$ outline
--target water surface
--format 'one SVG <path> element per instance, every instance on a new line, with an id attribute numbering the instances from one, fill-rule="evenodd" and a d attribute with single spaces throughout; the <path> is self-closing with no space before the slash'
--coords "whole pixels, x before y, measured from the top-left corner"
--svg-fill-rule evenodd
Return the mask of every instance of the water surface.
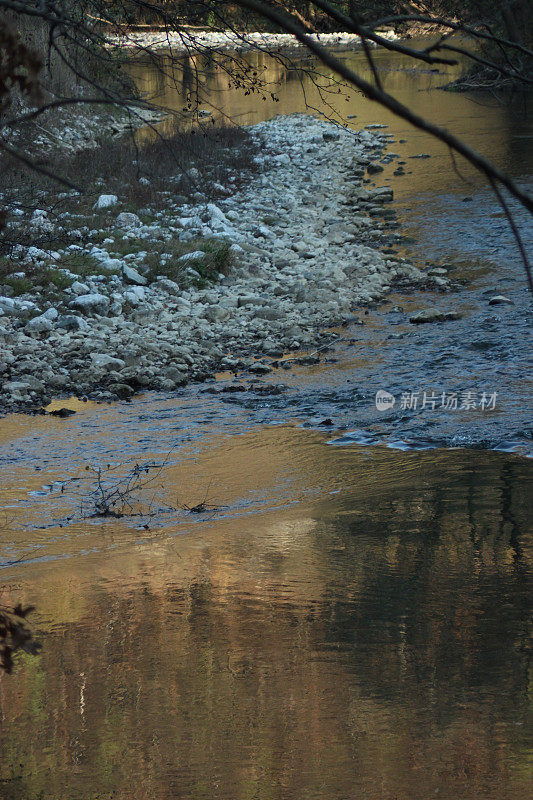
<path id="1" fill-rule="evenodd" d="M 44 646 L 39 657 L 19 656 L 14 675 L 0 677 L 0 796 L 15 800 L 202 799 L 360 800 L 523 800 L 531 781 L 530 696 L 531 462 L 521 455 L 529 450 L 530 393 L 527 387 L 527 305 L 522 273 L 500 215 L 482 184 L 464 186 L 439 148 L 358 97 L 350 98 L 356 124 L 387 122 L 411 174 L 396 180 L 387 166 L 381 182 L 393 179 L 400 215 L 416 237 L 410 253 L 446 262 L 466 284 L 465 292 L 428 298 L 424 293 L 397 295 L 341 333 L 342 339 L 319 365 L 279 371 L 265 382 L 285 384 L 280 394 L 213 394 L 228 378 L 169 397 L 150 394 L 109 406 L 69 401 L 78 414 L 67 419 L 19 416 L 0 419 L 0 448 L 2 601 L 35 603 L 33 625 Z M 530 127 L 501 105 L 426 90 L 447 76 L 408 70 L 402 59 L 378 56 L 387 85 L 461 131 L 522 181 L 531 179 Z M 119 474 L 148 461 L 166 464 L 143 498 L 144 517 L 106 519 L 90 517 L 88 466 L 122 464 Z M 502 397 L 495 411 L 377 413 L 373 395 L 381 387 L 398 394 L 407 389 L 493 389 Z M 215 103 L 247 122 L 304 108 L 296 75 L 263 59 L 278 85 L 279 104 L 226 92 L 223 75 L 212 68 L 207 86 Z M 463 321 L 413 330 L 407 313 L 430 303 L 464 310 Z M 515 306 L 487 307 L 487 291 L 511 292 Z M 156 86 L 166 102 L 182 103 L 183 87 Z M 148 88 L 156 85 L 148 66 L 136 67 Z M 215 507 L 199 515 L 187 510 L 203 500 Z M 431 159 L 407 158 L 429 152 Z"/>

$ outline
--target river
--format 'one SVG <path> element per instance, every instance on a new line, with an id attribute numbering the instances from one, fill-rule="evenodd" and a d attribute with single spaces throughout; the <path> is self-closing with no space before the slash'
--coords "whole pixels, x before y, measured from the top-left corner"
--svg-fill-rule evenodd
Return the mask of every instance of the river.
<path id="1" fill-rule="evenodd" d="M 128 403 L 101 405 L 71 401 L 77 415 L 66 419 L 20 416 L 0 419 L 2 602 L 34 603 L 31 625 L 44 645 L 39 656 L 18 656 L 14 675 L 0 677 L 1 793 L 5 798 L 82 800 L 166 798 L 394 800 L 512 800 L 525 797 L 531 776 L 529 637 L 531 573 L 531 393 L 528 384 L 528 300 L 522 267 L 500 211 L 480 180 L 459 163 L 459 177 L 442 148 L 357 96 L 328 97 L 355 117 L 351 125 L 386 123 L 408 174 L 394 177 L 397 159 L 379 175 L 379 185 L 393 184 L 406 254 L 446 265 L 463 288 L 452 295 L 398 294 L 341 333 L 342 339 L 318 365 L 282 370 L 264 382 L 286 386 L 279 395 L 211 393 L 226 382 L 188 388 L 178 396 L 145 394 Z M 410 69 L 402 57 L 377 54 L 385 86 L 463 136 L 527 186 L 533 184 L 532 124 L 491 98 L 463 96 L 434 90 L 453 75 Z M 78 513 L 91 483 L 85 466 L 123 464 L 119 472 L 152 460 L 165 466 L 145 495 L 148 504 L 177 510 L 143 517 L 93 518 Z M 205 92 L 219 112 L 246 123 L 305 109 L 298 74 L 261 55 L 256 64 L 277 87 L 278 103 L 228 90 L 221 70 L 207 70 Z M 190 64 L 161 86 L 150 64 L 137 64 L 132 71 L 144 90 L 179 108 L 190 85 Z M 475 393 L 476 409 L 400 408 L 400 395 L 468 391 Z M 461 311 L 462 319 L 441 325 L 410 326 L 406 314 L 429 305 Z M 394 408 L 378 412 L 373 397 L 382 388 L 398 398 Z M 515 305 L 488 306 L 489 296 L 502 293 Z M 309 76 L 304 81 L 309 106 L 319 107 Z M 496 396 L 495 409 L 480 409 L 482 392 Z M 203 501 L 210 505 L 202 514 L 188 510 Z M 360 53 L 343 55 L 361 68 Z M 516 210 L 528 240 L 527 219 Z"/>

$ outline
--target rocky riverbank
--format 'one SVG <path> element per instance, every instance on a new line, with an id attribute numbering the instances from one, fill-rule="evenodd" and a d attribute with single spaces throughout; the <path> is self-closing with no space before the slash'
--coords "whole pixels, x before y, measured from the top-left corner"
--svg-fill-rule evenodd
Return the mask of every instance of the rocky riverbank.
<path id="1" fill-rule="evenodd" d="M 258 49 L 264 52 L 277 52 L 303 48 L 301 44 L 292 34 L 263 32 L 239 32 L 231 30 L 222 31 L 185 29 L 178 32 L 151 30 L 132 30 L 119 37 L 110 37 L 110 42 L 122 49 L 137 49 L 153 51 L 163 49 L 171 49 L 174 54 L 193 52 L 197 53 L 218 51 L 235 52 L 245 52 Z M 345 32 L 309 34 L 309 38 L 330 49 L 345 50 L 361 48 L 361 37 L 356 34 Z M 381 32 L 382 37 L 392 40 L 400 38 L 393 30 Z M 369 42 L 370 46 L 375 47 L 374 42 Z"/>
<path id="2" fill-rule="evenodd" d="M 39 409 L 54 397 L 72 395 L 100 400 L 127 398 L 142 389 L 175 390 L 191 380 L 201 380 L 221 370 L 246 371 L 258 376 L 272 371 L 272 361 L 289 351 L 310 349 L 324 341 L 324 329 L 344 323 L 366 305 L 380 301 L 394 285 L 425 285 L 442 292 L 450 286 L 442 270 L 424 273 L 399 257 L 375 249 L 391 242 L 382 220 L 394 216 L 388 205 L 393 190 L 362 185 L 379 161 L 394 157 L 385 153 L 388 137 L 379 130 L 349 131 L 306 115 L 292 115 L 261 123 L 250 130 L 257 152 L 243 189 L 219 185 L 217 202 L 206 202 L 200 191 L 187 203 L 169 193 L 168 208 L 149 219 L 126 209 L 119 195 L 102 194 L 94 205 L 98 221 L 87 242 L 48 253 L 36 247 L 19 248 L 17 269 L 0 285 L 0 409 L 7 411 Z M 50 259 L 55 260 L 53 284 L 38 287 L 24 285 L 29 266 L 50 269 Z M 45 211 L 36 211 L 30 221 L 38 231 L 51 224 Z M 73 261 L 93 264 L 82 276 L 72 268 Z M 161 269 L 173 263 L 175 271 Z"/>

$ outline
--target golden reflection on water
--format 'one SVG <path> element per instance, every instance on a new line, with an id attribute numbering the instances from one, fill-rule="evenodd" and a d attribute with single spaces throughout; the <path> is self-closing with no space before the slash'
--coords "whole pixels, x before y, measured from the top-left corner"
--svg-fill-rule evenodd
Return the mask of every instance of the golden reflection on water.
<path id="1" fill-rule="evenodd" d="M 465 799 L 523 797 L 529 780 L 525 722 L 527 709 L 527 582 L 531 567 L 531 542 L 527 537 L 527 461 L 483 451 L 432 451 L 412 453 L 327 445 L 323 435 L 289 426 L 274 426 L 233 437 L 212 433 L 208 445 L 175 461 L 161 476 L 167 497 L 197 498 L 210 475 L 214 500 L 229 508 L 201 518 L 183 515 L 140 532 L 118 519 L 40 530 L 41 557 L 67 557 L 23 563 L 6 571 L 2 601 L 32 601 L 44 650 L 37 658 L 21 657 L 14 676 L 0 678 L 2 789 L 8 798 L 264 798 Z M 14 464 L 8 481 L 31 490 L 54 474 L 19 475 Z M 18 511 L 26 524 L 46 518 L 46 500 Z M 66 420 L 74 449 L 89 431 Z M 27 432 L 38 433 L 51 420 L 26 418 Z"/>
<path id="2" fill-rule="evenodd" d="M 196 55 L 174 61 L 162 54 L 158 60 L 137 60 L 128 67 L 128 71 L 143 94 L 157 104 L 181 114 L 186 106 L 188 93 L 198 98 L 202 109 L 212 111 L 212 118 L 201 121 L 202 127 L 211 127 L 212 121 L 246 125 L 286 114 L 308 112 L 326 116 L 358 129 L 373 123 L 385 124 L 398 140 L 405 137 L 406 142 L 396 143 L 390 148 L 408 162 L 405 167 L 408 174 L 394 183 L 396 197 L 401 199 L 427 192 L 459 191 L 466 194 L 473 189 L 458 179 L 456 166 L 466 180 L 480 180 L 471 167 L 458 155 L 455 168 L 446 146 L 397 118 L 393 114 L 354 90 L 343 87 L 339 94 L 335 75 L 311 60 L 293 56 L 290 69 L 279 59 L 263 53 L 248 53 L 245 58 L 267 84 L 263 98 L 231 86 L 227 72 L 233 67 L 230 58 Z M 385 90 L 427 118 L 458 135 L 505 170 L 522 174 L 533 166 L 533 155 L 530 145 L 532 132 L 517 115 L 517 109 L 501 103 L 491 97 L 433 90 L 457 78 L 462 73 L 464 61 L 455 66 L 442 67 L 438 72 L 419 64 L 415 69 L 409 57 L 377 49 L 373 55 Z M 367 79 L 372 80 L 362 52 L 357 51 L 338 55 L 355 71 Z M 170 119 L 160 127 L 169 132 L 175 123 Z M 432 158 L 422 161 L 411 157 L 426 153 Z M 379 178 L 380 183 L 392 174 L 392 168 Z M 415 42 L 413 46 L 426 46 L 427 42 Z M 275 93 L 276 102 L 269 93 Z"/>

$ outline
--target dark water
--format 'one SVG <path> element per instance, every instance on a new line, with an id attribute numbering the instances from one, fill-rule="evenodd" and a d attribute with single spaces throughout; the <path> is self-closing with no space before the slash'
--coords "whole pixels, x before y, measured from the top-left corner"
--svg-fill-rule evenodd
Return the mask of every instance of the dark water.
<path id="1" fill-rule="evenodd" d="M 284 383 L 280 394 L 213 394 L 224 382 L 192 388 L 177 397 L 147 395 L 110 406 L 76 403 L 74 418 L 11 416 L 0 421 L 0 551 L 3 578 L 0 603 L 35 603 L 32 626 L 44 644 L 39 657 L 19 656 L 13 676 L 0 676 L 0 797 L 16 800 L 135 800 L 189 798 L 312 800 L 523 800 L 531 783 L 531 471 L 525 422 L 531 402 L 527 390 L 526 304 L 522 272 L 497 210 L 481 185 L 467 188 L 474 203 L 462 203 L 465 191 L 446 160 L 415 134 L 390 126 L 405 151 L 433 153 L 430 159 L 412 161 L 412 175 L 395 180 L 399 211 L 416 239 L 411 251 L 450 264 L 468 285 L 461 293 L 434 297 L 422 294 L 397 296 L 342 334 L 343 340 L 316 366 L 280 370 L 265 383 Z M 426 104 L 480 142 L 524 181 L 531 173 L 519 127 L 507 122 L 508 108 L 469 104 L 466 98 L 425 91 L 439 76 L 409 72 L 387 56 L 382 65 L 398 92 Z M 166 462 L 156 481 L 142 493 L 142 507 L 174 507 L 172 512 L 113 520 L 80 515 L 92 481 L 84 467 L 111 464 L 119 474 L 145 461 Z M 377 412 L 373 398 L 379 387 L 392 391 L 484 389 L 499 392 L 495 410 Z M 431 303 L 465 310 L 463 321 L 414 328 L 405 320 L 408 311 Z M 294 80 L 277 69 L 284 88 L 276 111 L 298 110 Z M 487 289 L 510 294 L 516 305 L 502 308 L 486 306 Z M 380 112 L 355 99 L 364 122 L 380 122 Z M 245 101 L 241 109 L 249 121 L 270 112 Z M 216 508 L 197 515 L 186 510 L 204 500 Z"/>

